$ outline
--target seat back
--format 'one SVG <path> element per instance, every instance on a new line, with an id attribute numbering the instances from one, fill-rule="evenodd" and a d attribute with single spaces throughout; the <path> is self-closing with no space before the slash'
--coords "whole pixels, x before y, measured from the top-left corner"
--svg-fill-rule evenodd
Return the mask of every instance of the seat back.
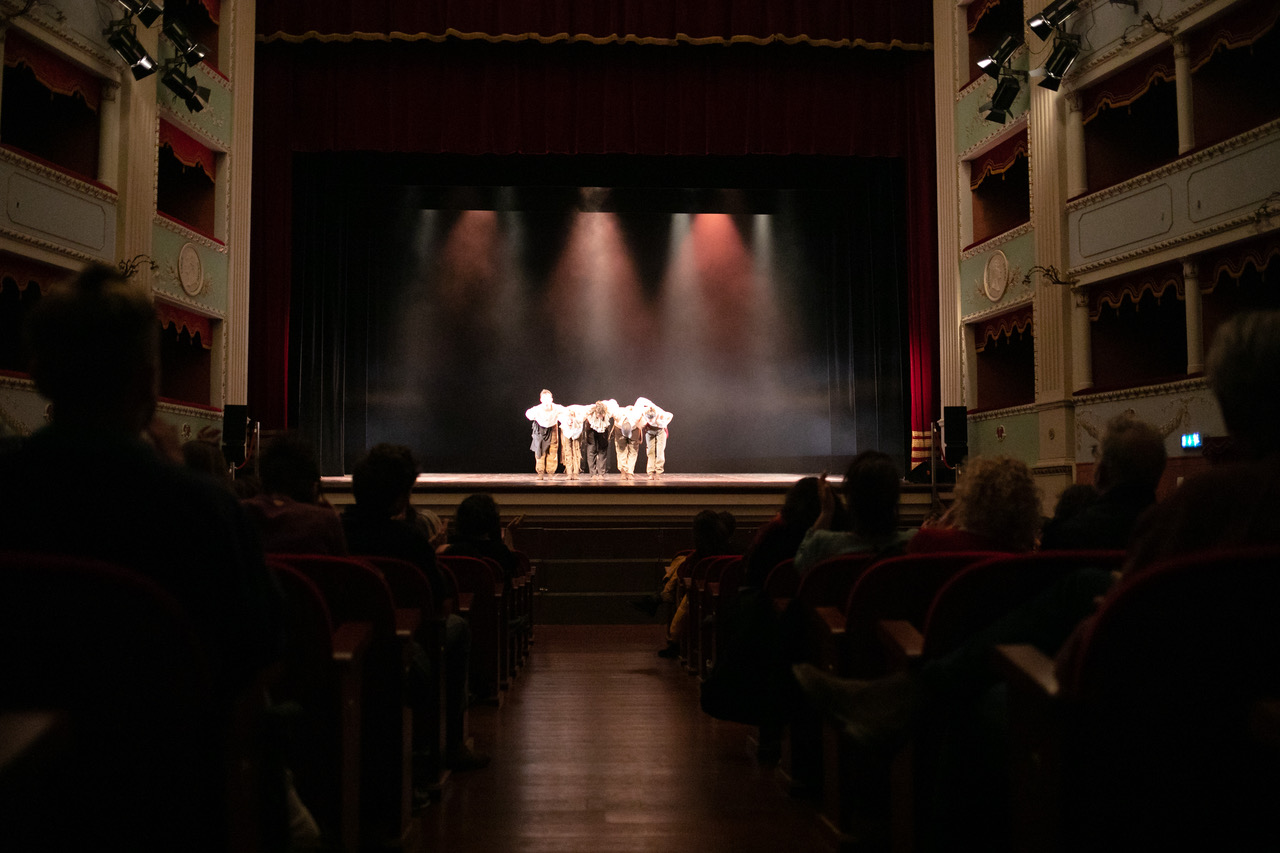
<path id="1" fill-rule="evenodd" d="M 975 633 L 991 624 L 1017 605 L 1030 599 L 1069 573 L 1083 568 L 1116 569 L 1123 563 L 1124 551 L 1052 551 L 1002 555 L 971 564 L 953 575 L 938 591 L 925 618 L 923 657 L 933 658 L 950 652 Z"/>
<path id="2" fill-rule="evenodd" d="M 764 584 L 764 592 L 768 599 L 790 598 L 795 595 L 800 582 L 799 576 L 795 568 L 793 559 L 787 559 L 777 564 L 767 575 Z"/>
<path id="3" fill-rule="evenodd" d="M 106 837 L 124 848 L 142 851 L 170 850 L 176 837 L 190 850 L 227 850 L 227 770 L 222 745 L 229 731 L 229 697 L 214 694 L 202 649 L 186 613 L 173 597 L 141 574 L 86 558 L 3 552 L 0 563 L 0 710 L 52 710 L 66 719 L 66 741 L 39 774 L 37 785 L 5 790 L 0 800 L 0 836 L 9 850 L 92 849 Z"/>
<path id="4" fill-rule="evenodd" d="M 845 621 L 845 675 L 865 678 L 882 674 L 886 667 L 883 644 L 877 640 L 876 627 L 880 620 L 906 620 L 918 629 L 922 627 L 934 598 L 943 585 L 962 569 L 980 561 L 1001 556 L 998 552 L 975 551 L 971 552 L 944 552 L 904 555 L 883 559 L 867 567 L 856 580 L 843 606 Z"/>
<path id="5" fill-rule="evenodd" d="M 425 620 L 437 614 L 436 605 L 436 595 L 427 578 L 415 564 L 399 558 L 367 555 L 358 558 L 363 562 L 377 569 L 382 575 L 392 596 L 393 604 L 398 608 L 411 608 L 420 609 Z"/>
<path id="6" fill-rule="evenodd" d="M 1280 547 L 1270 547 L 1186 555 L 1146 569 L 1119 584 L 1101 606 L 1059 677 L 1070 725 L 1063 753 L 1068 759 L 1066 814 L 1078 815 L 1076 845 L 1094 844 L 1124 849 L 1280 849 L 1280 827 L 1275 820 L 1275 804 L 1280 801 L 1280 754 L 1261 744 L 1250 722 L 1260 703 L 1280 696 Z"/>
<path id="7" fill-rule="evenodd" d="M 497 700 L 500 694 L 502 657 L 502 602 L 503 588 L 502 573 L 494 569 L 492 561 L 445 553 L 437 558 L 440 566 L 453 576 L 460 596 L 467 601 L 462 614 L 470 624 L 472 639 L 470 672 L 472 693 L 483 700 Z"/>
<path id="8" fill-rule="evenodd" d="M 818 562 L 800 579 L 794 597 L 802 603 L 812 608 L 843 606 L 853 585 L 864 571 L 877 560 L 877 555 L 873 552 L 836 555 Z"/>

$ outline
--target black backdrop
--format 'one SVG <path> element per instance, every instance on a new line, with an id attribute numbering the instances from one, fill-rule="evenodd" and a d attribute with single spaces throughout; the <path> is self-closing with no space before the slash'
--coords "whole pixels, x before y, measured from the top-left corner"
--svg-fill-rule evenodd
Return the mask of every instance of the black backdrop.
<path id="1" fill-rule="evenodd" d="M 643 394 L 674 413 L 666 459 L 668 472 L 839 472 L 846 458 L 863 449 L 879 448 L 905 463 L 907 429 L 905 192 L 901 160 L 825 157 L 484 156 L 343 153 L 294 155 L 293 284 L 290 332 L 289 420 L 318 448 L 325 474 L 347 473 L 366 447 L 385 440 L 410 445 L 430 472 L 531 472 L 527 409 L 546 386 L 565 404 L 613 397 L 625 406 Z"/>

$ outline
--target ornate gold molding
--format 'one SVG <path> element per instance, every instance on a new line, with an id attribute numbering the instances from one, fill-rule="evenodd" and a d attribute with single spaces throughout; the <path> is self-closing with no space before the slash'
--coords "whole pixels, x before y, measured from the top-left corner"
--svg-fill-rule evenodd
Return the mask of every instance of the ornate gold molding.
<path id="1" fill-rule="evenodd" d="M 218 242 L 156 212 L 153 218 L 153 223 L 173 233 L 221 254 L 227 254 L 228 248 L 226 244 Z"/>
<path id="2" fill-rule="evenodd" d="M 110 259 L 71 249 L 64 245 L 32 236 L 28 234 L 0 225 L 0 233 L 14 239 L 52 252 L 59 255 L 76 259 L 85 263 L 111 263 Z"/>
<path id="3" fill-rule="evenodd" d="M 9 149 L 0 148 L 0 160 L 8 162 L 22 169 L 36 174 L 96 199 L 114 204 L 118 203 L 118 194 L 112 189 L 82 180 L 59 170 L 27 158 Z"/>
<path id="4" fill-rule="evenodd" d="M 1074 399 L 1076 408 L 1105 403 L 1164 396 L 1208 390 L 1208 381 L 1203 376 L 1169 383 L 1103 392 L 1092 394 L 1081 394 Z"/>
<path id="5" fill-rule="evenodd" d="M 1005 232 L 966 250 L 961 253 L 960 260 L 963 262 L 990 252 L 1032 231 L 1034 226 L 1028 221 L 1009 231 Z"/>

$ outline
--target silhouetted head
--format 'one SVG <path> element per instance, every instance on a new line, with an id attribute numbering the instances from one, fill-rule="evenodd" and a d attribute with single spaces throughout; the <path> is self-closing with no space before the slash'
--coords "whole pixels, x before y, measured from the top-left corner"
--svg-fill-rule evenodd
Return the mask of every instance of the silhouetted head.
<path id="1" fill-rule="evenodd" d="M 399 514 L 408 505 L 418 470 L 412 451 L 406 446 L 383 443 L 374 446 L 354 467 L 352 475 L 352 489 L 357 506 L 369 512 L 389 517 Z"/>
<path id="2" fill-rule="evenodd" d="M 960 528 L 987 538 L 998 548 L 1011 551 L 1026 551 L 1034 547 L 1041 520 L 1039 493 L 1029 467 L 1020 460 L 1004 456 L 980 457 L 971 458 L 961 471 L 956 483 L 953 513 L 956 525 Z"/>
<path id="3" fill-rule="evenodd" d="M 1218 401 L 1227 429 L 1249 455 L 1262 456 L 1276 453 L 1280 438 L 1280 396 L 1275 393 L 1277 377 L 1280 373 L 1280 311 L 1269 310 L 1239 314 L 1219 327 L 1214 337 L 1206 366 L 1209 383 Z"/>
<path id="4" fill-rule="evenodd" d="M 848 466 L 843 483 L 843 492 L 853 532 L 873 542 L 893 535 L 897 528 L 901 475 L 891 456 L 880 451 L 864 451 L 853 458 Z"/>
<path id="5" fill-rule="evenodd" d="M 1113 417 L 1108 423 L 1101 441 L 1100 454 L 1094 477 L 1098 490 L 1104 493 L 1121 486 L 1152 490 L 1156 488 L 1166 467 L 1167 455 L 1163 438 L 1155 428 L 1130 414 L 1125 413 Z"/>
<path id="6" fill-rule="evenodd" d="M 263 451 L 260 460 L 260 474 L 264 491 L 273 495 L 282 495 L 301 503 L 314 503 L 320 494 L 320 473 L 317 458 L 310 445 L 295 435 L 283 435 L 272 440 Z"/>
<path id="7" fill-rule="evenodd" d="M 489 539 L 500 540 L 502 535 L 499 509 L 494 499 L 489 494 L 473 494 L 464 499 L 458 506 L 455 516 L 455 528 L 459 536 L 470 539 Z"/>

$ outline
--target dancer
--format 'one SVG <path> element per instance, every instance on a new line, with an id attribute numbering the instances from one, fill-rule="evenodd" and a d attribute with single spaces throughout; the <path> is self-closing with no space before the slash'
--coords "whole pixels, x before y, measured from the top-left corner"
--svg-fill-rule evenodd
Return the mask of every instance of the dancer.
<path id="1" fill-rule="evenodd" d="M 586 415 L 588 407 L 580 405 L 570 405 L 562 408 L 559 415 L 559 423 L 561 434 L 561 456 L 565 469 L 567 479 L 577 479 L 581 472 L 582 456 L 581 447 Z"/>
<path id="2" fill-rule="evenodd" d="M 640 413 L 633 407 L 618 407 L 613 410 L 614 426 L 614 440 L 620 476 L 622 480 L 634 480 L 634 472 L 641 435 L 639 423 Z"/>
<path id="3" fill-rule="evenodd" d="M 665 450 L 668 434 L 667 426 L 673 418 L 673 414 L 662 409 L 646 398 L 640 397 L 632 407 L 641 428 L 646 447 L 646 469 L 649 479 L 655 479 L 663 475 L 665 464 Z"/>
<path id="4" fill-rule="evenodd" d="M 586 423 L 589 428 L 583 430 L 583 443 L 585 447 L 589 472 L 592 478 L 604 477 L 608 471 L 609 438 L 613 427 L 613 417 L 612 412 L 617 406 L 615 399 L 606 401 L 598 401 L 586 412 Z"/>
<path id="5" fill-rule="evenodd" d="M 562 407 L 554 403 L 553 396 L 549 390 L 543 389 L 540 394 L 540 404 L 526 410 L 526 418 L 532 422 L 532 438 L 531 449 L 535 456 L 535 469 L 538 480 L 556 474 L 558 462 L 559 426 L 558 421 Z"/>

